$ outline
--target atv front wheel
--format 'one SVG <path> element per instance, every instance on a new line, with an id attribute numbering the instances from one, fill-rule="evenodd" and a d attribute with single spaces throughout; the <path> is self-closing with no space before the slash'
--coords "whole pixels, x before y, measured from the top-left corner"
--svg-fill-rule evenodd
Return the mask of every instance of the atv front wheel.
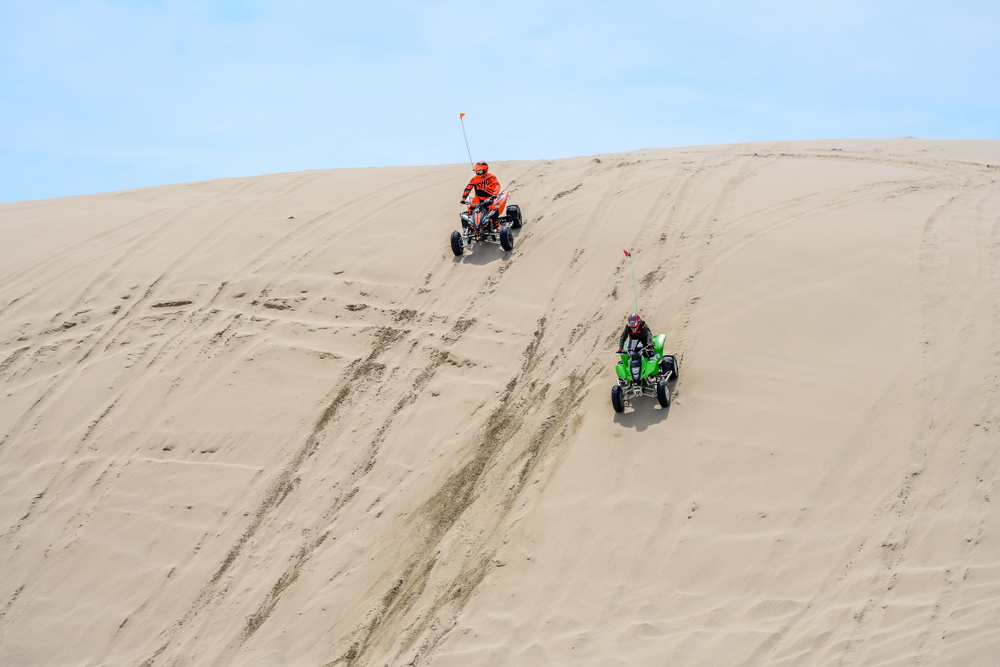
<path id="1" fill-rule="evenodd" d="M 611 394 L 611 400 L 613 407 L 616 412 L 621 413 L 624 411 L 624 406 L 621 394 L 621 388 L 618 384 L 612 387 Z"/>
<path id="2" fill-rule="evenodd" d="M 458 231 L 453 231 L 450 241 L 451 243 L 451 247 L 455 256 L 461 256 L 464 251 L 462 236 Z"/>
<path id="3" fill-rule="evenodd" d="M 670 406 L 670 393 L 665 380 L 660 380 L 657 384 L 656 390 L 658 401 L 661 407 L 666 408 Z"/>
<path id="4" fill-rule="evenodd" d="M 663 360 L 665 363 L 665 370 L 669 370 L 671 373 L 670 379 L 676 381 L 679 379 L 679 367 L 676 356 L 672 355 L 666 355 Z"/>
<path id="5" fill-rule="evenodd" d="M 500 227 L 499 236 L 499 242 L 504 251 L 512 251 L 514 242 L 512 233 L 510 229 L 506 224 Z"/>

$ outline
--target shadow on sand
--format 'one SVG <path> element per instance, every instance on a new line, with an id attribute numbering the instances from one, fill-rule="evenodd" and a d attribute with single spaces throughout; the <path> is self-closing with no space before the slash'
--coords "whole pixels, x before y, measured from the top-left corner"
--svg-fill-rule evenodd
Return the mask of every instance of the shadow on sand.
<path id="1" fill-rule="evenodd" d="M 626 407 L 624 413 L 613 413 L 615 423 L 627 428 L 633 428 L 638 432 L 642 432 L 652 425 L 665 421 L 669 416 L 671 407 L 662 408 L 655 397 L 640 397 L 632 400 L 631 407 Z M 672 394 L 676 387 L 676 382 L 667 382 Z M 610 394 L 607 401 L 610 405 Z"/>
<path id="2" fill-rule="evenodd" d="M 490 243 L 483 243 L 477 245 L 473 251 L 467 250 L 462 256 L 453 256 L 453 263 L 458 263 L 478 265 L 483 265 L 499 260 L 506 261 L 510 259 L 513 251 L 505 251 L 498 245 Z M 517 241 L 522 229 L 511 230 L 514 238 L 514 248 L 517 249 Z"/>

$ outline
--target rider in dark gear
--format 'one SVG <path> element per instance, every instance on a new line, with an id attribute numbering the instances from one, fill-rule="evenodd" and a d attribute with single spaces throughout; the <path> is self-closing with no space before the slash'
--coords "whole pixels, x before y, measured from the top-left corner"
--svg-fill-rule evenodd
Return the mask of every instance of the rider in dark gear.
<path id="1" fill-rule="evenodd" d="M 648 326 L 637 313 L 629 314 L 627 325 L 621 335 L 620 340 L 618 354 L 622 353 L 627 339 L 640 341 L 644 347 L 647 354 L 652 354 L 653 349 L 652 342 L 652 332 Z"/>

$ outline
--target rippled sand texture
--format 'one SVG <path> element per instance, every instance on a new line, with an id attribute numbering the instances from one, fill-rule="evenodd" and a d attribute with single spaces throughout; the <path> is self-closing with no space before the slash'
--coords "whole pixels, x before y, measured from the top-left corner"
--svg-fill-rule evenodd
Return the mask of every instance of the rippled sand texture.
<path id="1" fill-rule="evenodd" d="M 728 145 L 493 165 L 526 218 L 510 254 L 492 245 L 455 259 L 448 244 L 469 166 L 314 171 L 0 205 L 0 664 L 20 666 L 381 665 L 994 665 L 1000 652 L 1000 200 L 1000 142 L 898 139 Z M 618 416 L 609 404 L 617 339 L 633 301 L 631 273 L 622 249 L 633 253 L 641 311 L 682 363 L 669 410 L 643 398 Z"/>

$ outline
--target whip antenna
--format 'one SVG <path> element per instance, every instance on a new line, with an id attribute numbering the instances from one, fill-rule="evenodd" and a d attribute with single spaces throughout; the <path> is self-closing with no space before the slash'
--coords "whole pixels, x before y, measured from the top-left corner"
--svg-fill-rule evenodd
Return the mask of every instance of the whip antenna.
<path id="1" fill-rule="evenodd" d="M 460 113 L 460 120 L 462 125 L 463 133 L 463 137 L 465 138 L 465 142 L 467 147 L 467 151 L 469 155 L 470 161 L 470 165 L 474 167 L 474 165 L 469 148 L 466 131 L 464 124 L 464 119 L 465 113 Z"/>
<path id="2" fill-rule="evenodd" d="M 624 254 L 629 258 L 630 262 L 630 266 L 632 270 L 633 284 L 634 291 L 635 297 L 636 308 L 635 312 L 638 313 L 639 311 L 638 306 L 636 285 L 634 271 L 634 267 L 631 254 L 627 250 L 623 250 Z"/>

